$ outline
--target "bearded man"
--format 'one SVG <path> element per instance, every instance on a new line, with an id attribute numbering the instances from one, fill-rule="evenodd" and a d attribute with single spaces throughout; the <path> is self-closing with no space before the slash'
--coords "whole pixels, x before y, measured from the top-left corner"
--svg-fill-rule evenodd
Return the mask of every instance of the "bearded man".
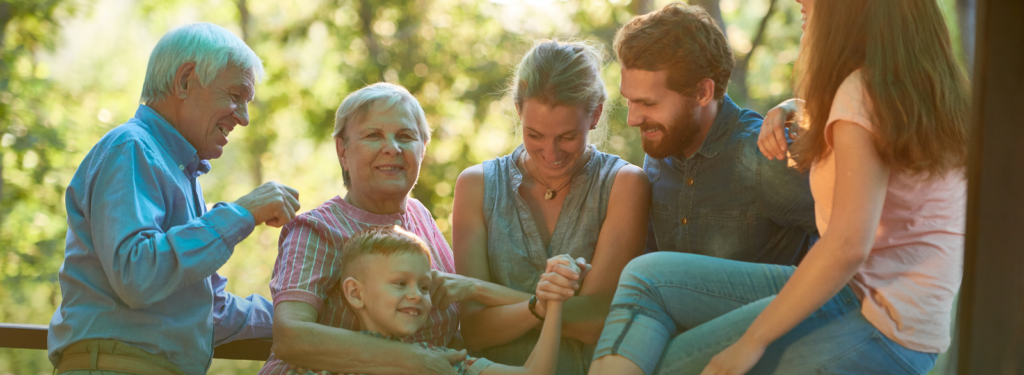
<path id="1" fill-rule="evenodd" d="M 813 203 L 807 175 L 788 167 L 785 160 L 769 160 L 758 150 L 757 141 L 763 118 L 757 112 L 739 108 L 725 93 L 734 64 L 733 56 L 724 34 L 703 8 L 674 2 L 658 11 L 634 18 L 617 33 L 614 47 L 621 66 L 621 95 L 628 100 L 628 126 L 639 128 L 646 157 L 644 167 L 652 186 L 652 203 L 646 252 L 669 251 L 693 253 L 740 261 L 790 265 L 797 264 L 817 238 Z M 791 107 L 780 106 L 780 112 Z"/>

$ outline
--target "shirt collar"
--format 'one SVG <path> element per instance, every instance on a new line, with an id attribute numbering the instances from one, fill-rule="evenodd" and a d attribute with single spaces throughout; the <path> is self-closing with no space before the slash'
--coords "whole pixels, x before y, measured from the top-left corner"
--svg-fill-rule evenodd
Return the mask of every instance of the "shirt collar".
<path id="1" fill-rule="evenodd" d="M 212 167 L 207 160 L 200 160 L 196 150 L 175 128 L 154 110 L 141 103 L 135 114 L 135 118 L 139 119 L 142 125 L 161 145 L 171 156 L 174 161 L 178 164 L 178 168 L 190 176 L 208 173 Z"/>
<path id="2" fill-rule="evenodd" d="M 741 109 L 734 103 L 728 95 L 725 95 L 719 108 L 718 113 L 708 133 L 701 146 L 697 152 L 706 157 L 714 157 L 726 144 L 731 134 L 733 129 L 738 122 Z"/>

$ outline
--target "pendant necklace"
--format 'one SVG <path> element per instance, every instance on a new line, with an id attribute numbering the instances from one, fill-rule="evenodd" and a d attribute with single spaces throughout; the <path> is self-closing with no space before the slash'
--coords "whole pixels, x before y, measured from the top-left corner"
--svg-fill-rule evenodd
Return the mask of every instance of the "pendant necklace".
<path id="1" fill-rule="evenodd" d="M 576 176 L 583 168 L 576 169 L 584 159 L 588 159 L 590 155 L 590 146 L 588 146 L 585 152 L 575 164 L 573 168 L 575 170 L 569 178 L 558 187 L 554 189 L 548 186 L 541 176 L 539 170 L 535 176 L 526 162 L 525 154 L 522 158 L 524 166 L 529 174 L 536 180 L 542 184 L 546 189 L 544 197 L 545 200 L 552 200 L 560 190 L 564 189 Z"/>

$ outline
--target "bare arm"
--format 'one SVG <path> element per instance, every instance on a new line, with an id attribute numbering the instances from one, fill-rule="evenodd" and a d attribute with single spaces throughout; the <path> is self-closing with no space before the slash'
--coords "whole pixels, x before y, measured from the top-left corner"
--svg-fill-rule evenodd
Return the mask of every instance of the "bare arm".
<path id="1" fill-rule="evenodd" d="M 560 346 L 563 302 L 574 295 L 575 290 L 579 285 L 574 281 L 580 278 L 582 271 L 577 262 L 566 255 L 559 255 L 548 260 L 546 270 L 537 286 L 538 305 L 546 305 L 548 316 L 545 320 L 536 344 L 522 367 L 515 367 L 496 364 L 487 367 L 482 373 L 489 375 L 522 374 L 535 374 L 550 375 L 555 373 L 557 366 Z M 573 277 L 566 277 L 567 273 Z"/>
<path id="2" fill-rule="evenodd" d="M 856 124 L 840 120 L 833 125 L 836 172 L 833 209 L 828 230 L 815 245 L 777 296 L 754 321 L 739 341 L 715 357 L 702 374 L 725 374 L 744 373 L 756 364 L 768 345 L 786 334 L 841 290 L 852 278 L 868 257 L 879 224 L 888 182 L 889 170 L 880 159 L 869 131 Z"/>
<path id="3" fill-rule="evenodd" d="M 645 173 L 639 167 L 628 165 L 621 168 L 616 175 L 610 195 L 606 217 L 600 231 L 593 258 L 591 263 L 593 267 L 583 281 L 579 294 L 564 303 L 562 335 L 589 344 L 596 344 L 601 334 L 621 272 L 629 261 L 643 253 L 646 240 L 650 201 L 650 183 Z"/>
<path id="4" fill-rule="evenodd" d="M 581 286 L 579 295 L 564 302 L 562 335 L 591 344 L 596 343 L 600 336 L 621 271 L 630 260 L 642 254 L 645 241 L 650 200 L 650 188 L 648 179 L 641 169 L 630 165 L 620 169 L 613 184 L 606 218 L 602 226 L 592 262 L 593 267 Z M 483 204 L 484 184 L 482 166 L 475 166 L 466 170 L 457 181 L 453 222 L 453 244 L 457 272 L 486 282 L 490 279 L 486 250 L 487 234 L 483 222 Z M 527 302 L 531 295 L 500 286 L 519 302 L 503 306 L 485 307 L 473 304 L 463 304 L 461 324 L 463 336 L 469 349 L 478 350 L 507 343 L 540 326 L 540 321 L 529 312 Z M 544 306 L 538 305 L 538 314 L 546 316 Z"/>
<path id="5" fill-rule="evenodd" d="M 456 269 L 459 274 L 479 280 L 493 286 L 487 291 L 508 303 L 487 307 L 479 303 L 468 301 L 461 304 L 460 321 L 462 333 L 467 347 L 473 350 L 480 350 L 509 342 L 521 336 L 539 325 L 540 321 L 528 311 L 527 302 L 531 295 L 491 283 L 487 253 L 487 236 L 483 215 L 484 175 L 482 165 L 476 165 L 465 170 L 459 177 L 456 185 L 453 212 L 453 250 Z"/>
<path id="6" fill-rule="evenodd" d="M 426 350 L 417 345 L 384 340 L 348 330 L 324 325 L 316 323 L 318 313 L 314 307 L 304 302 L 286 301 L 278 304 L 275 308 L 273 331 L 274 338 L 273 349 L 275 356 L 291 365 L 339 373 L 408 374 L 456 374 L 450 364 L 463 360 L 466 356 L 464 351 L 445 353 Z"/>

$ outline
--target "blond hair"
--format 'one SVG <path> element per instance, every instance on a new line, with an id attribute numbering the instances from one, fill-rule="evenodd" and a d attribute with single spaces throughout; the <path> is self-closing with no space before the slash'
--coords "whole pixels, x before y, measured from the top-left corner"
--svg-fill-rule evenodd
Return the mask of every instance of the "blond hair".
<path id="1" fill-rule="evenodd" d="M 343 245 L 341 258 L 342 266 L 342 280 L 353 273 L 353 268 L 357 266 L 360 258 L 369 255 L 378 255 L 386 257 L 403 254 L 419 254 L 424 256 L 430 264 L 431 258 L 429 245 L 416 235 L 395 225 L 387 226 L 372 226 L 356 233 Z"/>
<path id="2" fill-rule="evenodd" d="M 562 41 L 547 39 L 537 41 L 531 49 L 523 58 L 517 67 L 509 89 L 510 96 L 519 111 L 526 100 L 534 100 L 549 106 L 568 106 L 581 108 L 588 117 L 593 115 L 600 105 L 605 104 L 607 99 L 604 83 L 600 74 L 605 53 L 599 43 L 581 40 Z M 602 106 L 597 130 L 589 132 L 588 142 L 598 144 L 602 142 L 606 132 L 607 106 Z"/>

